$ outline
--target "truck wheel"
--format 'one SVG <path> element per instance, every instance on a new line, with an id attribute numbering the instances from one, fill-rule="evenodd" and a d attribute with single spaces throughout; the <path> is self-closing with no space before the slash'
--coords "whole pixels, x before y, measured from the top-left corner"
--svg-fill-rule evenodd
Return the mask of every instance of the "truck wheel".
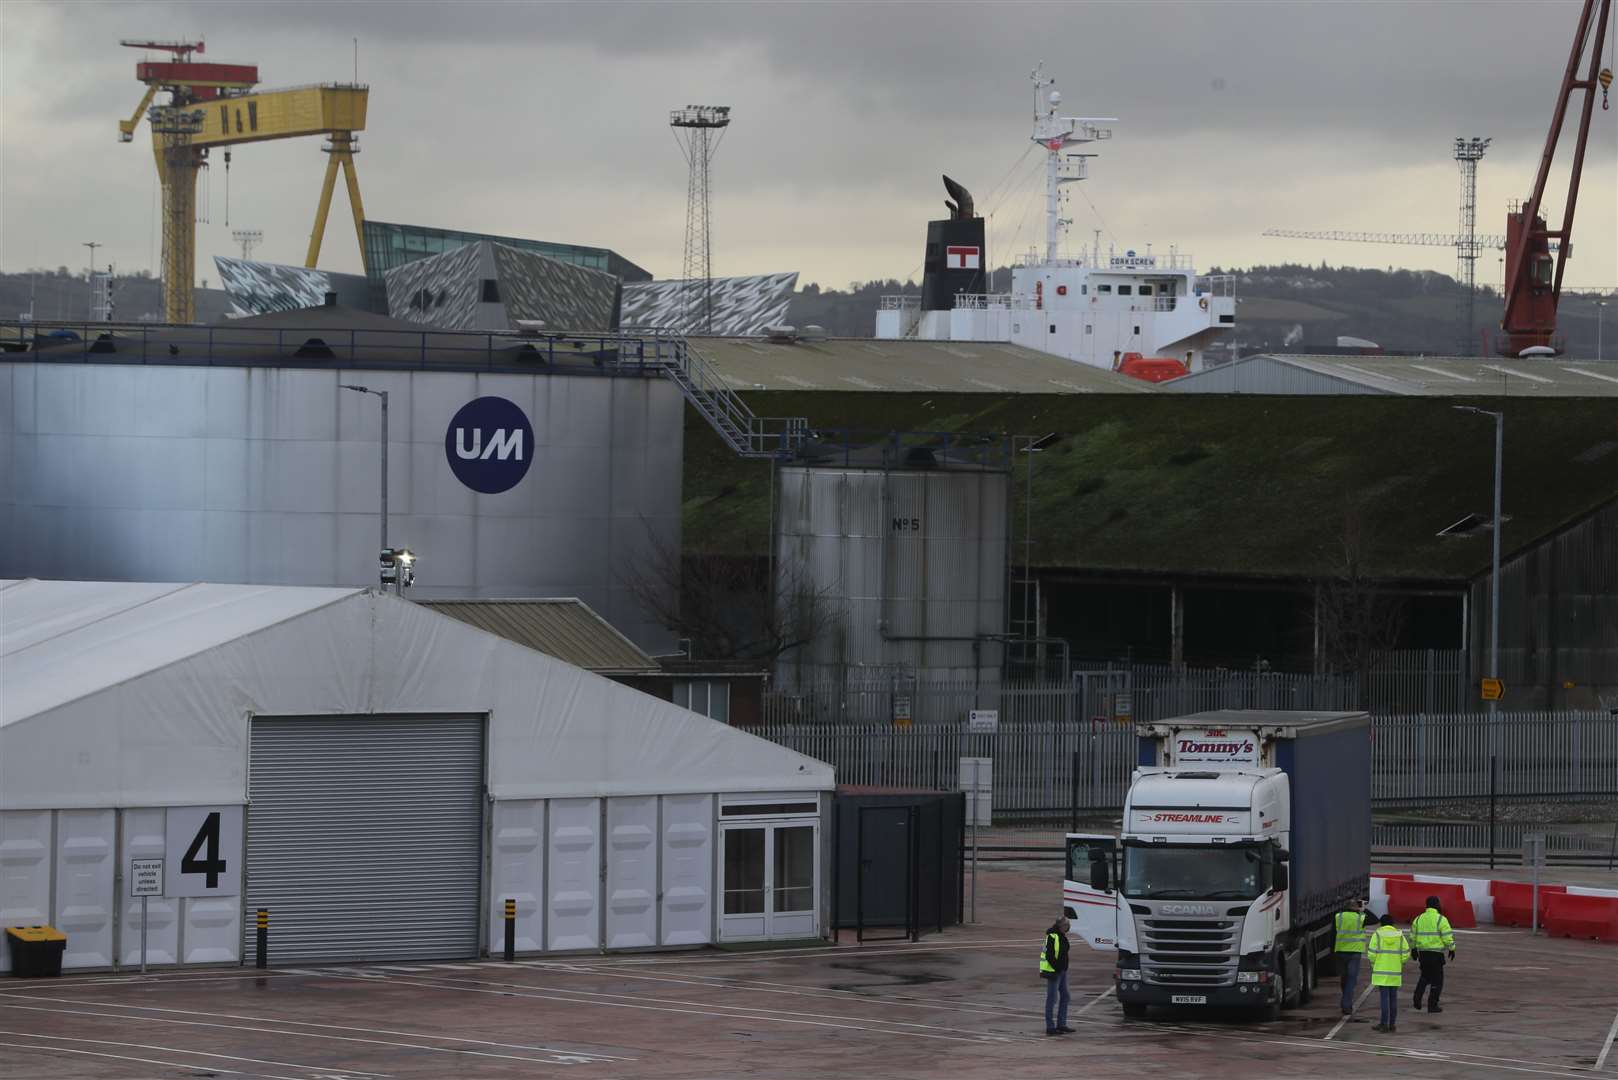
<path id="1" fill-rule="evenodd" d="M 1262 1018 L 1266 1021 L 1272 1022 L 1280 1020 L 1285 1003 L 1287 989 L 1284 968 L 1284 964 L 1274 973 L 1273 980 L 1276 992 L 1270 1001 L 1261 1008 Z"/>
<path id="2" fill-rule="evenodd" d="M 1137 1019 L 1144 1018 L 1147 1014 L 1147 1006 L 1142 1003 L 1121 1002 L 1120 1004 L 1124 1017 L 1131 1019 Z"/>

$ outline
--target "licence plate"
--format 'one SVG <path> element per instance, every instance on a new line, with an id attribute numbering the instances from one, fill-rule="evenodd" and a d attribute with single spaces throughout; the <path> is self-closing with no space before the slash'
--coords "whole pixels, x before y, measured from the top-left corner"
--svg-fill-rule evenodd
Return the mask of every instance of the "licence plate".
<path id="1" fill-rule="evenodd" d="M 1171 996 L 1171 1004 L 1207 1004 L 1207 999 L 1206 995 L 1186 995 L 1179 994 Z"/>

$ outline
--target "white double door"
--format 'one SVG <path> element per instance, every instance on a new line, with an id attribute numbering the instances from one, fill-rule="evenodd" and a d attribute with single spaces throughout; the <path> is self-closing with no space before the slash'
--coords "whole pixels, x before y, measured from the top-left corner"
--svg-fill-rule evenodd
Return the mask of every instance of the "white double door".
<path id="1" fill-rule="evenodd" d="M 817 935 L 816 898 L 818 891 L 818 827 L 814 822 L 726 823 L 722 829 L 723 907 L 721 917 L 721 941 L 812 938 Z"/>

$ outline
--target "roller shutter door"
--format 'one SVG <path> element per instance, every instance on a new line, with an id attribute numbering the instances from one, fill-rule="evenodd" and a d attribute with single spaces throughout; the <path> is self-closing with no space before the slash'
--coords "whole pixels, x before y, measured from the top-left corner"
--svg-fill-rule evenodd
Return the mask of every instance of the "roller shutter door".
<path id="1" fill-rule="evenodd" d="M 255 955 L 254 912 L 261 907 L 270 911 L 269 956 L 273 964 L 469 957 L 478 955 L 483 786 L 483 720 L 479 718 L 324 717 L 255 719 L 251 728 L 244 958 Z"/>

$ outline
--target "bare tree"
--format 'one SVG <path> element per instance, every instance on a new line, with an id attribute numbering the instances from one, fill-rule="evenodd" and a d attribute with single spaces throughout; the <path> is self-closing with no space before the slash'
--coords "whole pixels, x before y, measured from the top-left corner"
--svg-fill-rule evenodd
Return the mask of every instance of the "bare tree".
<path id="1" fill-rule="evenodd" d="M 1405 629 L 1407 607 L 1403 600 L 1380 586 L 1367 572 L 1368 557 L 1376 539 L 1360 507 L 1352 505 L 1345 507 L 1334 572 L 1316 581 L 1316 624 L 1321 659 L 1326 669 L 1356 675 L 1362 702 L 1368 699 L 1371 673 L 1387 654 L 1397 647 Z"/>
<path id="2" fill-rule="evenodd" d="M 679 637 L 691 640 L 692 656 L 710 660 L 742 660 L 770 663 L 787 651 L 810 643 L 836 623 L 837 606 L 830 589 L 812 585 L 797 567 L 775 567 L 773 583 L 770 561 L 756 556 L 684 555 L 676 543 L 650 535 L 647 556 L 642 563 L 622 576 L 625 586 L 644 610 Z"/>

